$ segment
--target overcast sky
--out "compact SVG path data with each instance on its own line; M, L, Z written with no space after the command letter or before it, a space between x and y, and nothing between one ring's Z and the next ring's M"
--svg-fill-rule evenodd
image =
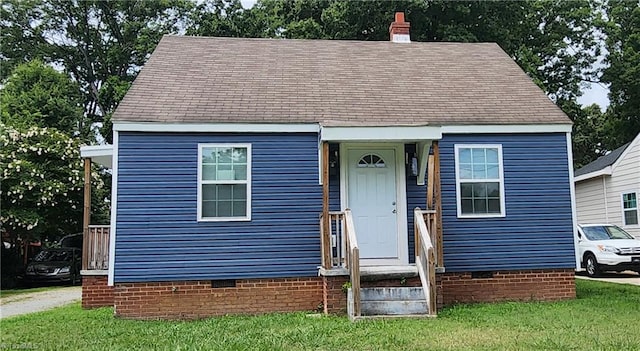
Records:
M604 111L609 104L608 93L608 89L598 84L590 84L590 88L583 89L583 96L578 98L578 102L584 106L590 105L594 103L598 104ZM240 0L244 8L251 8L256 2L256 0Z

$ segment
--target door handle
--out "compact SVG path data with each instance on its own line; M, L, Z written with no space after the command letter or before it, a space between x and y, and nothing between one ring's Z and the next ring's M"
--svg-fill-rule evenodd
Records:
M392 209L392 213L395 214L397 212L395 208L393 211Z

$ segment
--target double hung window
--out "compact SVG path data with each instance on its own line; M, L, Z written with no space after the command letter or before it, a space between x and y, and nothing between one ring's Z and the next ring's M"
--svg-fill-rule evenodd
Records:
M228 221L251 220L251 144L199 144L198 161L198 221Z
M627 193L622 194L623 219L624 225L636 225L639 223L638 218L638 210L637 193L633 192Z
M501 145L475 145L455 145L456 187L458 217L503 217L505 213L504 186Z

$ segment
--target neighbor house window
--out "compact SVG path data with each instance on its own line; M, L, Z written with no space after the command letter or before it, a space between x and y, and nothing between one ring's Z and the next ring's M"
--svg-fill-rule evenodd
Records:
M250 220L251 186L251 144L200 144L198 152L198 221L221 221Z
M455 145L456 184L457 206L458 217L501 217L505 215L504 187L502 159L502 150L501 145Z
M622 194L622 203L623 211L624 225L636 225L639 223L638 216L638 209L637 194L634 192L630 193L626 193Z

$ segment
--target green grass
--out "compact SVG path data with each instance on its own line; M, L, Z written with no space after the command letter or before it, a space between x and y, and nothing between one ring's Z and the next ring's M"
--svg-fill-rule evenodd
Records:
M1 335L0 349L26 347L42 350L307 350L579 350L640 350L640 287L591 281L577 280L578 296L577 300L549 303L507 303L457 306L443 310L437 319L368 320L352 323L345 317L335 316L312 318L303 313L285 314L273 314L255 317L230 316L197 321L133 321L114 318L112 308L83 311L78 303L50 311L12 318L0 321Z
M38 292L46 291L61 288L58 286L52 286L48 287L44 287L25 289L18 289L0 290L0 298L5 299L3 298L13 297L19 295Z

